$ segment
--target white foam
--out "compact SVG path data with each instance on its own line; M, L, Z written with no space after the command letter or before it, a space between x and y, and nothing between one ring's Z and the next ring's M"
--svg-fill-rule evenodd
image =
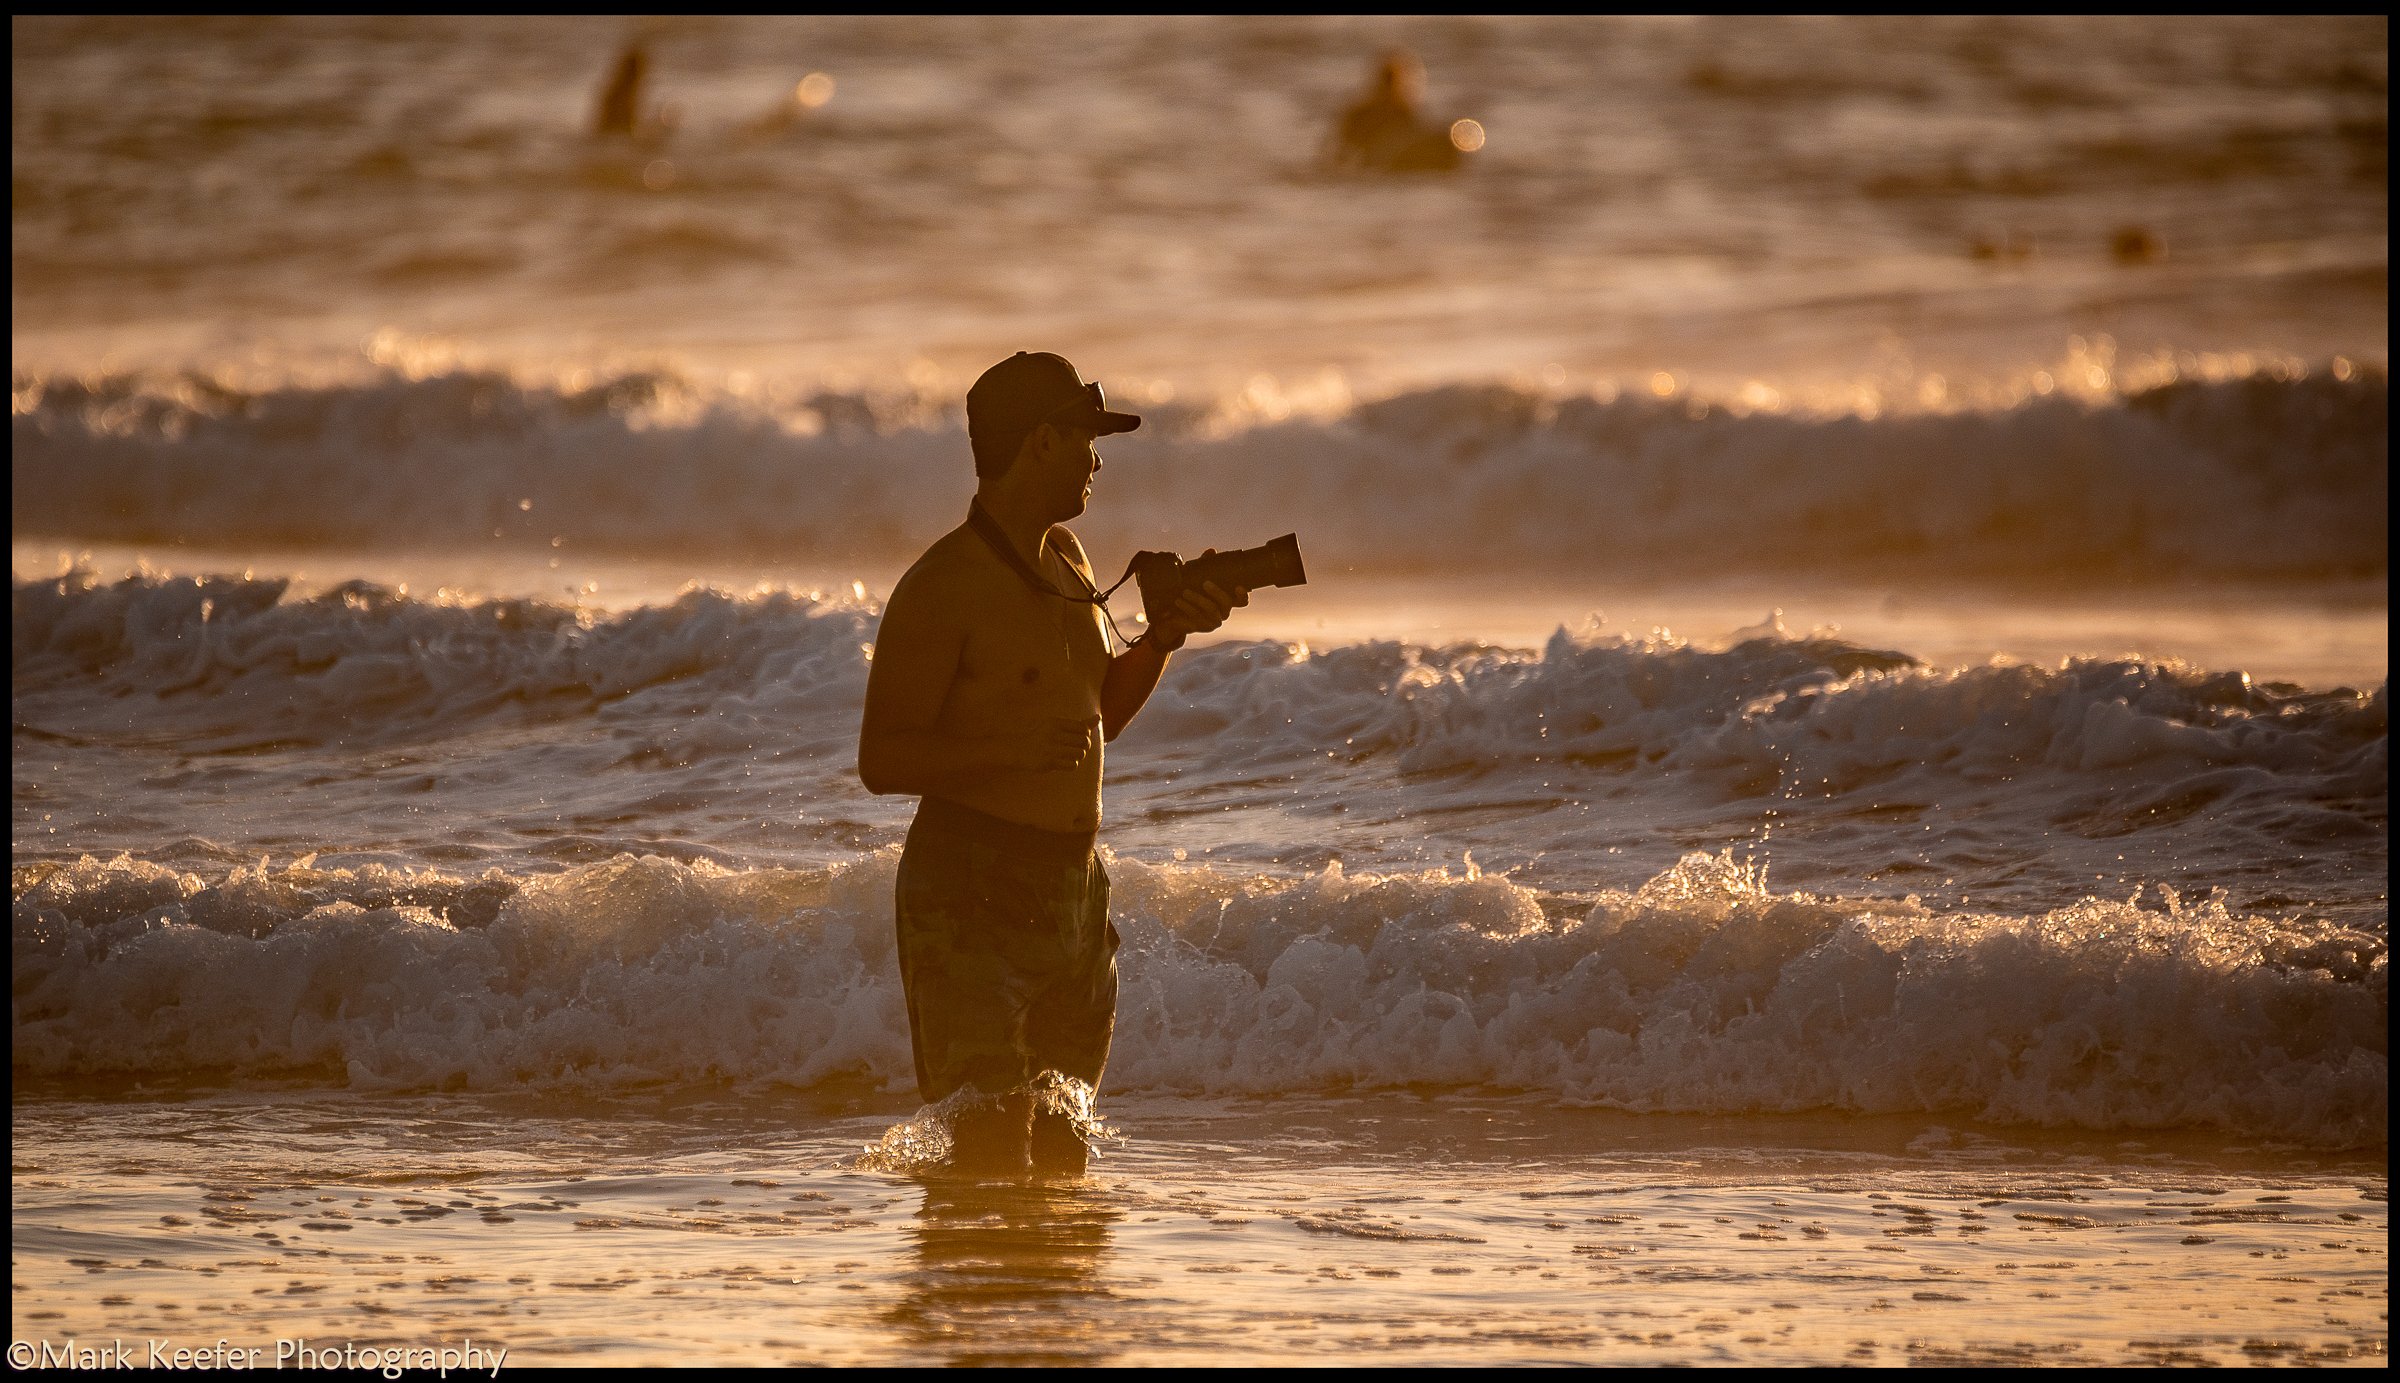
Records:
M1182 747L1258 760L1391 757L1405 770L1428 771L1569 762L1694 777L1735 795L1825 800L1910 777L1934 800L1945 785L2100 783L2191 786L2206 778L2208 798L2256 798L2282 807L2383 794L2388 777L2388 691L2308 693L2170 662L2078 658L2056 668L2002 664L1952 669L1922 668L1904 655L1771 633L1716 651L1665 638L1571 637L1561 631L1541 652L1376 643L1321 651L1280 644L1223 645L1186 656L1122 742L1129 751Z
M1923 668L1905 654L1786 634L1777 627L1716 650L1672 638L1556 634L1541 651L1378 642L1318 651L1276 642L1215 645L1183 656L1124 743L1127 752L1211 743L1242 758L1392 755L1412 771L1546 758L1700 771L1755 791L1796 781L1831 789L1907 765L2099 774L2160 765L2189 772L2227 766L2350 779L2380 771L2388 738L2388 692L2307 692L2171 662L2078 658L2058 667ZM401 738L453 732L499 717L687 718L696 705L712 712L701 739L827 747L853 740L878 609L868 600L783 593L689 592L671 604L602 615L534 602L423 600L357 581L309 600L284 601L285 581L133 577L107 585L84 572L12 587L12 688L62 710L143 693L149 719L195 737L323 734ZM710 746L686 736L678 754L706 754Z
M2310 692L2167 662L2085 659L2058 666L1921 667L1906 656L1764 628L1721 650L1663 637L1555 636L1539 651L1375 643L1321 650L1270 642L1200 648L1178 657L1139 720L1109 750L1111 818L1134 828L1188 814L1195 792L1242 806L1273 806L1292 791L1348 821L1333 856L1387 867L1416 860L1421 827L1388 812L1598 802L1602 816L1557 815L1520 843L1570 869L1569 886L1622 881L1595 843L1644 847L1654 869L1697 839L1755 838L1768 825L1845 822L1862 810L1955 825L1947 867L1918 857L1888 829L1817 840L1814 879L1870 879L1895 860L1982 880L1998 858L2035 868L2051 905L2069 901L2137 835L2150 843L2130 877L2200 877L2238 889L2271 874L2289 895L2342 903L2356 922L2383 914L2373 871L2388 792L2388 689ZM395 840L381 819L410 816L409 849L467 842L521 866L564 833L598 832L608 851L665 839L725 863L828 863L890 824L895 811L867 800L851 769L877 609L864 599L694 591L671 603L604 615L528 602L425 600L356 582L310 600L285 600L282 582L142 577L105 585L82 573L13 588L12 683L21 745L62 756L25 786L69 834L27 844L155 850L158 833L213 838L226 761L256 765L242 811L261 842L339 851ZM1247 844L1262 860L1323 832L1267 813L1216 844Z
M62 713L76 699L141 692L193 747L247 738L403 738L467 730L497 719L535 720L594 714L639 717L645 710L681 719L693 698L707 698L712 717L679 739L673 753L686 757L757 742L761 725L777 726L784 742L806 744L813 734L853 737L874 613L864 602L772 592L740 597L696 590L671 603L604 617L531 601L453 602L412 598L358 581L308 600L284 602L284 580L130 578L107 586L80 574L13 587L12 688L20 695L58 692Z
M1636 1111L1956 1111L1985 1119L2100 1128L2204 1127L2320 1145L2373 1145L2386 1137L2388 957L2381 939L2330 925L2237 915L2218 902L2090 900L2037 917L1930 911L1914 902L1779 895L1731 856L1694 855L1638 890L1566 906L1498 877L1352 875L1335 866L1298 881L1115 859L1122 991L1108 1089L1260 1094L1392 1085L1499 1086ZM312 1073L363 1088L591 1088L716 1079L801 1086L860 1077L905 1090L912 1072L891 927L892 852L824 872L725 869L632 857L527 879L479 926L469 880L377 870L249 869L215 883L126 859L19 870L12 941L14 1069L35 1076Z

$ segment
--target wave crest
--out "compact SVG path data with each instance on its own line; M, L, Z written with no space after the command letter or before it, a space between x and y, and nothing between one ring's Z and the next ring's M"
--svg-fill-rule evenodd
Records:
M18 582L12 588L12 689L20 696L62 691L61 723L71 726L101 698L141 695L150 703L149 729L174 728L189 747L222 750L259 737L303 743L341 735L363 741L461 732L499 719L642 713L660 696L681 704L704 698L721 723L771 717L804 742L812 729L853 735L875 615L863 602L779 591L737 596L697 589L670 603L605 616L529 600L430 601L358 580L308 599L287 601L285 580L131 577L108 585L81 571L49 582Z
M2328 924L2236 915L2219 900L2088 900L2037 918L1933 912L1906 902L1779 894L1731 855L1693 855L1640 889L1569 901L1490 876L1317 874L1296 882L1116 858L1122 992L1108 1087L1223 1094L1425 1084L1514 1087L1627 1110L1966 1112L1985 1119L2100 1128L2205 1127L2321 1145L2378 1145L2386 1138L2388 957L2381 939ZM32 1076L314 1074L362 1087L618 1087L653 1081L721 1079L803 1086L860 1076L904 1088L912 1071L891 926L892 851L827 871L739 871L633 856L519 881L264 864L213 882L127 859L19 868L13 893L13 1069Z
M2000 411L1834 418L1730 411L1676 398L1559 399L1498 385L1433 387L1326 416L1230 427L1204 406L1154 408L1153 426L1112 443L1105 499L1079 526L1100 551L1255 542L1307 515L1304 542L1318 570L1481 572L1529 569L1690 575L1747 572L2052 583L2085 579L2270 581L2373 577L2387 570L2388 386L2380 371L2179 382L2098 402L2043 397ZM495 371L454 371L248 390L200 377L18 380L12 422L15 533L140 542L437 547L570 544L579 550L893 560L909 556L955 522L973 485L956 414L916 395L821 396L777 403L650 371L579 386L521 383Z
M1713 650L1666 638L1578 637L1559 631L1539 653L1462 645L1439 649L1383 642L1317 651L1281 644L1221 645L1187 656L1124 740L1130 748L1227 734L1258 756L1394 756L1405 770L1434 772L1540 760L1700 773L1739 793L1793 790L1836 796L1920 767L1968 777L2039 771L2095 777L2137 768L2191 773L2236 768L2322 779L2320 797L2379 794L2388 759L2388 689L2312 691L2172 662L2075 658L2055 668L2000 663L1948 670L1925 667L1907 655L1816 637L1794 639L1777 628Z

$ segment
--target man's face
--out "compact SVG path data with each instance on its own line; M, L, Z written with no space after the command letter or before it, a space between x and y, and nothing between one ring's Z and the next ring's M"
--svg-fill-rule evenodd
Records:
M1034 483L1035 491L1052 502L1048 507L1060 515L1059 521L1081 515L1089 503L1093 478L1102 464L1096 450L1096 433L1047 425L1038 432L1025 459L1036 467L1028 479Z

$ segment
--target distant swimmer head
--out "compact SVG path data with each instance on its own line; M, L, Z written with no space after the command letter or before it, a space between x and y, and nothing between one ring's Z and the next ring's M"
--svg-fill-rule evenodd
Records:
M967 395L968 430L979 476L996 476L1008 468L1025 438L1044 423L1103 436L1132 431L1141 425L1137 415L1109 410L1100 384L1085 382L1071 363L1052 352L1019 352L984 371Z
M2150 263L2165 257L2166 248L2163 239L2149 228L2139 225L2127 225L2117 230L2111 238L2110 247L2113 258L2121 265L2138 265Z
M1423 64L1412 54L1402 49L1386 50L1378 62L1376 81L1382 91L1393 98L1412 105L1421 98L1426 80Z

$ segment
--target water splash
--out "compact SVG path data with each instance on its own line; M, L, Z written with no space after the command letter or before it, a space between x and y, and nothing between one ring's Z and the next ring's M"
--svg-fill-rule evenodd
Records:
M938 1169L948 1162L954 1146L952 1130L958 1116L991 1107L999 1099L970 1086L916 1112L907 1120L886 1130L876 1143L865 1146L853 1165L859 1170L918 1176ZM1065 1115L1087 1148L1097 1154L1107 1145L1123 1143L1123 1132L1097 1117L1097 1093L1089 1083L1046 1069L1020 1090L1031 1097L1035 1112Z

